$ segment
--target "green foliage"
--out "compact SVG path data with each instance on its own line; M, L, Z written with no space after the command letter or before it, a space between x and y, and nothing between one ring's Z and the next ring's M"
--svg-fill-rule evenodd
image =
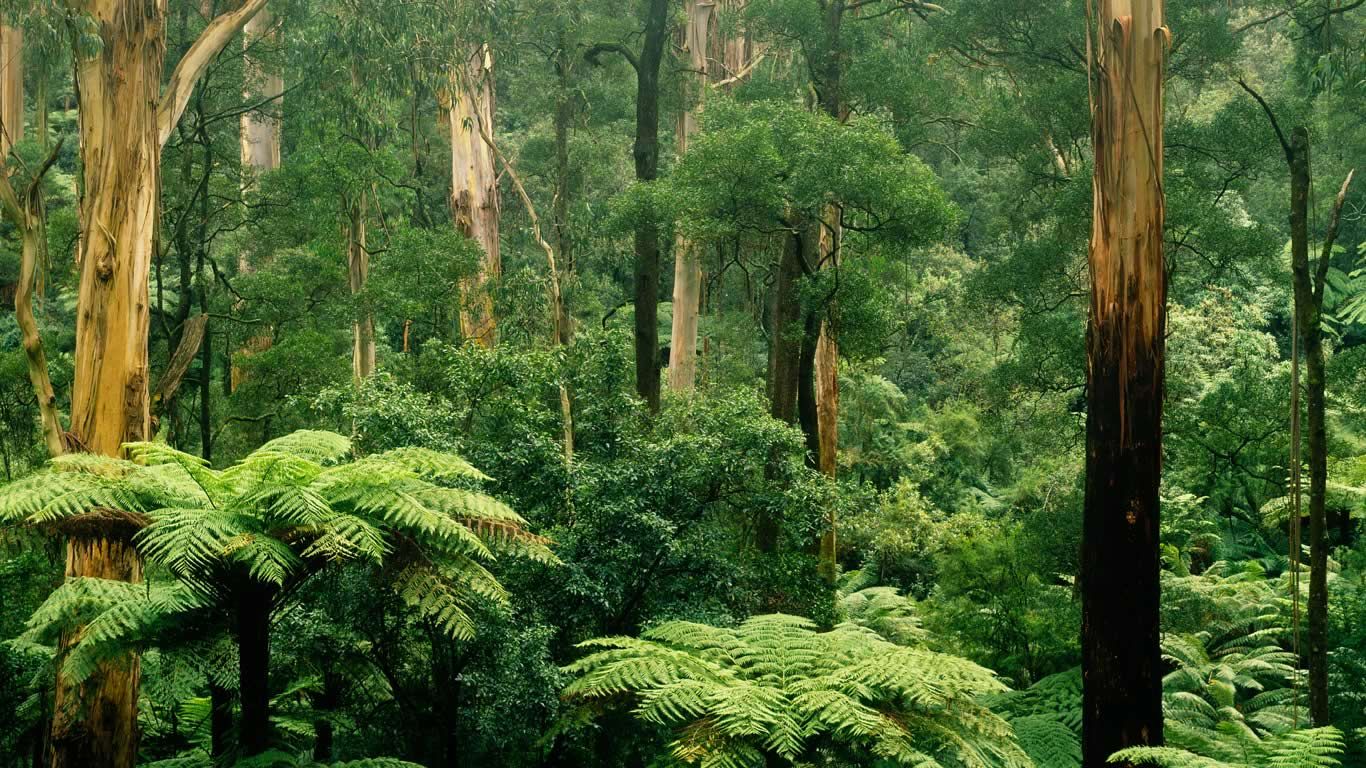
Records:
M113 510L147 519L135 538L136 549L154 566L166 568L176 581L149 590L127 583L95 579L74 580L55 591L29 621L33 639L53 640L65 628L85 622L86 628L63 672L78 681L94 672L94 661L147 639L161 625L189 620L187 615L211 607L216 596L232 589L236 573L277 590L329 565L354 561L388 566L396 594L452 637L469 638L476 628L469 614L472 599L506 600L505 590L485 565L498 549L544 563L557 562L545 540L524 530L525 521L507 506L482 492L441 483L480 480L485 477L460 457L420 448L402 448L350 460L351 442L341 435L320 431L301 431L270 441L228 469L213 470L203 460L157 443L128 444L128 461L75 453L54 460L52 469L8 486L0 495L0 518L46 524Z
M1278 738L1261 743L1247 744L1234 755L1223 758L1210 758L1172 747L1139 747L1123 750L1110 757L1111 762L1131 761L1139 765L1150 765L1162 768L1249 768L1265 766L1269 768L1337 768L1345 745L1341 732L1331 727L1292 731Z
M963 659L891 643L869 629L848 623L821 633L810 620L780 614L752 617L732 630L689 622L667 622L644 632L641 638L606 638L581 644L591 653L567 669L578 678L566 688L565 695L585 702L627 696L636 702L635 715L643 721L676 730L670 749L678 761L711 765L762 765L766 753L794 762L806 756L816 740L827 740L857 756L884 758L901 765L928 766L987 765L1028 766L1028 760L1016 744L1009 725L974 700L979 696L1005 689L989 671Z

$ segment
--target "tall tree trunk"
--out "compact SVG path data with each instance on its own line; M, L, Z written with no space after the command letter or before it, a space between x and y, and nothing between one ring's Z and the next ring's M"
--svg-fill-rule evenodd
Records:
M697 338L701 296L702 272L700 245L679 234L675 243L675 264L669 363L669 386L673 392L686 392L692 390L696 381ZM680 157L686 152L690 137L696 132L705 94L709 86L709 60L707 49L715 4L714 0L685 0L687 20L683 30L683 50L687 53L689 76L683 80L696 93L684 93L684 103L691 105L680 112L676 134L677 150Z
M273 15L264 10L245 25L243 41L245 80L243 90L243 103L257 108L247 110L240 116L239 133L240 160L242 177L241 194L244 199L255 189L260 175L278 169L281 163L281 142L282 128L279 116L280 103L284 90L283 79L278 72L263 65L258 51L260 45L275 40ZM239 355L250 355L269 348L273 339L268 329L254 333L238 351ZM245 275L254 271L250 250L245 248L238 255L238 272ZM234 391L243 381L243 370L234 362L229 373L229 388Z
M570 131L576 110L572 78L574 57L561 28L555 62L557 89L554 122L555 169L555 188L552 212L555 246L558 251L559 284L561 288L571 281L575 268L575 250L571 229L569 200L571 196ZM561 296L557 325L564 344L571 343L574 332L572 314L565 299Z
M12 146L24 138L24 79L23 56L23 32L21 28L0 24L0 162L4 159Z
M114 456L124 442L149 438L148 367L148 279L153 256L160 187L160 149L178 121L195 86L210 62L265 4L267 0L248 0L211 21L180 61L162 88L167 5L139 0L79 0L75 9L89 17L102 40L96 52L75 51L75 68L80 120L80 149L84 181L80 203L80 273L70 431L82 450ZM53 768L131 767L136 760L139 663L134 653L101 664L96 674L78 689L65 684L58 673L52 743ZM134 581L141 579L141 563L130 542L129 526L94 523L73 534L68 544L67 577L96 576ZM70 647L70 632L59 645L59 657Z
M635 350L636 391L654 414L660 409L660 370L658 332L658 303L660 268L659 232L655 222L647 220L637 226L634 238L635 256L634 279ZM669 0L647 0L644 41L637 62L636 124L633 151L636 181L651 182L657 177L659 153L659 70L664 51L670 6Z
M481 137L481 130L494 131L494 92L492 51L488 45L482 45L467 59L463 72L453 81L448 112L452 151L451 155L452 169L451 209L457 229L478 243L484 253L477 274L463 283L460 320L462 336L483 346L492 346L496 341L496 324L490 286L502 274L499 241L499 203L493 154Z
M362 293L368 280L369 254L367 249L366 226L367 192L361 192L355 200L348 205L346 231L350 293L354 296ZM375 367L375 343L373 315L367 306L357 310L358 314L353 326L353 376L357 384L373 374Z
M247 757L265 752L270 747L270 695L269 682L270 660L270 624L274 590L268 586L249 580L239 588L236 611L239 652L240 745L242 755Z
M790 425L797 425L799 421L799 387L805 326L800 304L799 285L804 273L803 262L807 240L804 226L792 225L786 238L775 278L769 312L769 354L767 388L771 417ZM777 551L781 532L781 522L777 511L764 504L760 509L756 523L755 548L760 553L770 554ZM773 455L765 472L773 474L778 456Z
M1311 152L1308 131L1303 127L1295 127L1286 149L1290 170L1291 262L1296 322L1305 356L1306 372L1305 398L1309 432L1308 441L1310 550L1309 623L1309 706L1311 720L1316 727L1331 725L1331 714L1328 683L1328 550L1326 504L1327 463L1325 354L1323 344L1322 311L1326 281L1340 222L1342 208L1354 174L1348 174L1335 200L1317 264L1312 273L1309 261L1308 209L1311 190Z
M1325 524L1326 452L1324 356L1321 327L1321 305L1317 299L1309 263L1308 203L1311 184L1310 144L1307 129L1297 126L1292 132L1289 147L1291 252L1292 277L1296 322L1306 362L1306 401L1309 431L1308 443L1310 544L1309 645L1308 655L1310 716L1315 726L1328 725L1326 621L1326 529Z
M1093 224L1088 258L1092 284L1087 340L1088 384L1086 475L1081 566L1083 687L1083 764L1088 768L1101 768L1113 752L1129 746L1162 744L1162 669L1159 638L1159 508L1166 313L1166 276L1163 252L1164 203L1162 191L1163 131L1163 67L1169 42L1162 0L1102 0L1093 42L1092 91L1092 126L1095 160L1093 183Z

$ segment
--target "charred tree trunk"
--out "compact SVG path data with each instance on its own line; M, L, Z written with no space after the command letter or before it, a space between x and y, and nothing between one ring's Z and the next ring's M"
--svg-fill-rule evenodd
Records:
M452 185L451 208L457 229L480 245L483 255L477 274L463 282L460 321L462 336L483 346L492 346L496 341L496 323L490 288L502 273L499 240L499 205L494 158L480 131L494 132L494 111L493 61L491 47L482 44L466 61L463 71L453 82L448 113L451 138Z
M1166 277L1163 249L1164 205L1162 190L1163 126L1162 90L1163 66L1169 42L1162 0L1101 0L1092 65L1092 128L1095 151L1093 219L1089 258L1092 285L1087 339L1088 381L1086 476L1081 567L1083 685L1083 764L1088 768L1102 768L1113 752L1130 746L1162 744L1163 736L1160 636L1159 492L1164 384Z
M675 263L669 363L669 385L672 392L691 392L696 382L697 337L701 295L702 273L700 245L679 234L675 243ZM713 0L687 0L685 4L687 18L682 37L683 48L688 58L689 77L683 79L695 93L684 93L684 102L692 105L680 112L676 135L678 153L680 157L686 152L690 137L696 132L709 78L709 60L707 49L715 4Z
M635 373L637 393L647 404L651 413L658 412L660 403L660 368L658 334L658 308L660 265L659 227L650 219L638 225L634 236L635 256L634 282L635 346ZM645 35L637 63L636 125L633 151L636 181L651 182L657 177L659 154L659 71L664 51L670 6L669 0L648 0L646 8Z

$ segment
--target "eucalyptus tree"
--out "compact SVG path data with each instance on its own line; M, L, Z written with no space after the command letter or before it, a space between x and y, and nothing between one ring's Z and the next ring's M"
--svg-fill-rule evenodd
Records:
M1093 216L1089 259L1091 286L1088 334L1086 490L1081 563L1083 691L1083 766L1099 768L1119 749L1162 744L1162 666L1160 636L1159 488L1161 472L1167 289L1167 266L1164 259L1163 134L1163 67L1171 41L1162 0L1107 0L1100 4L1089 39L1087 63L1092 72Z
M670 4L665 0L641 0L640 21L642 36L639 51L634 51L623 42L599 42L584 52L589 61L596 63L603 54L610 52L622 56L634 70L636 82L635 137L633 151L636 182L651 182L657 178L659 162L659 125L660 67L665 55L670 17ZM634 285L635 371L636 391L653 414L660 408L660 351L658 337L658 316L660 265L660 233L654 218L642 217L637 221L634 237Z
M167 5L115 0L83 0L72 4L40 3L26 9L29 14L66 24L71 32L80 118L80 150L84 182L80 208L80 281L76 327L75 376L71 399L71 440L81 450L111 456L125 443L150 436L147 341L149 322L148 286L159 206L161 149L187 105L194 88L211 61L267 2L250 0L211 19L163 84ZM93 765L131 766L135 759L138 670L136 655L106 666L81 687L58 684L52 737L54 766ZM88 524L72 527L66 568L70 577L96 576L136 581L141 578L141 563L128 538L132 531L115 519L91 518Z
M850 234L845 243L847 264L857 263L853 257L885 245L906 248L928 245L946 236L955 221L955 213L928 167L905 151L876 119L859 117L842 124L831 117L779 101L745 106L716 102L704 117L704 127L666 184L683 234L698 241L746 238L759 247L782 248L778 280L791 282L791 302L776 296L771 304L768 385L771 416L789 424L798 425L798 363L807 308L824 307L839 281L839 269L823 270L818 234L807 225L834 204L839 212L839 225ZM772 550L777 544L776 520L765 520L757 527L759 549ZM811 425L802 420L810 457L813 451Z

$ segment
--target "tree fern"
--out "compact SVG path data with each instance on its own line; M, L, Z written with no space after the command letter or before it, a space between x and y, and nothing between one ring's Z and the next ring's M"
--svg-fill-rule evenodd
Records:
M1336 768L1341 765L1340 759L1345 749L1342 733L1337 728L1328 727L1291 731L1277 737L1250 746L1238 756L1219 759L1204 756L1177 747L1142 747L1123 750L1110 757L1111 762L1132 762L1138 765L1149 765L1161 768Z
M869 758L882 758L904 766L1004 766L1024 768L1030 764L1007 723L978 702L978 697L1006 690L990 671L957 657L894 644L871 629L849 622L822 633L808 619L778 614L753 617L734 629L687 622L669 622L646 631L641 638L616 637L589 641L581 646L593 652L566 669L578 678L564 690L567 698L585 703L629 698L639 720L675 729L672 756L683 763L706 765L763 765L766 755L792 761L809 758L816 742L829 739Z
M199 458L156 442L126 445L128 460L76 454L56 458L48 470L0 489L0 521L46 524L112 509L136 516L142 527L133 540L153 571L174 576L173 584L144 587L99 580L77 580L54 592L30 622L32 637L52 637L63 625L88 624L72 654L79 661L93 659L149 637L172 616L200 610L238 588L242 578L280 590L332 562L363 561L387 567L395 590L455 637L468 637L474 630L467 610L471 599L506 600L505 591L486 566L498 550L554 563L547 540L527 532L524 520L502 502L467 486L486 477L459 457L421 449L402 449L349 461L350 440L331 432L301 431L270 441L228 469L215 470ZM65 667L77 681L94 668L88 663Z

